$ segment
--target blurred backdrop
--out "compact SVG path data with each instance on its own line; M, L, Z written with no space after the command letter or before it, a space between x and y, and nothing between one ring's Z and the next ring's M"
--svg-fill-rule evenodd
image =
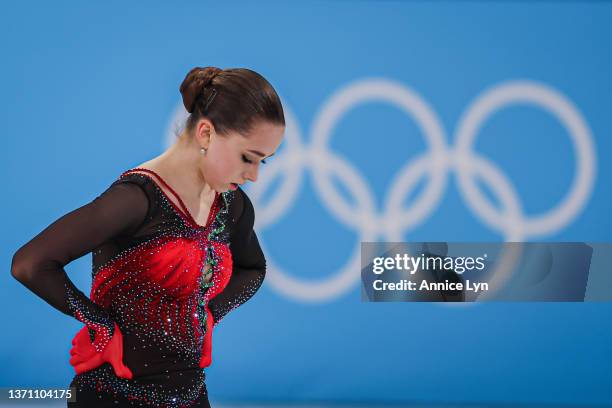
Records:
M359 242L368 240L457 241L611 241L611 175L612 4L608 2L463 2L423 1L239 2L228 6L213 2L82 3L22 1L4 5L0 14L2 134L6 152L1 164L4 185L0 255L6 268L0 280L3 333L0 342L0 387L65 387L74 375L69 362L70 341L82 324L50 307L10 276L10 258L18 248L60 216L91 201L124 171L158 155L170 145L185 116L178 87L193 66L246 67L265 75L282 97L287 118L287 133L280 151L263 166L259 181L246 190L256 206L256 229L270 267L263 287L253 299L227 316L214 332L213 363L205 372L212 403L293 404L359 404L602 405L612 404L610 304L606 302L501 304L361 303L359 289ZM91 255L69 264L66 272L85 293L90 293ZM590 276L586 300L598 300L596 279Z

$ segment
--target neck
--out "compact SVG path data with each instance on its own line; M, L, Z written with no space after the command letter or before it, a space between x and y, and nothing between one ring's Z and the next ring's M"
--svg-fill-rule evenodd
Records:
M200 146L185 130L178 138L174 144L159 157L165 172L170 179L169 183L172 184L181 191L186 192L190 195L205 196L212 194L212 188L207 182L199 167L201 159Z

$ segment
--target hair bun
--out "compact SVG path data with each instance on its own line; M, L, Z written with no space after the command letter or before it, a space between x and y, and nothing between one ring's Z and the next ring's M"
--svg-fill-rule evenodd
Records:
M216 67L195 67L188 72L179 89L182 95L183 103L186 110L190 113L194 112L195 102L200 94L203 92L204 87L210 84L215 76L223 70Z

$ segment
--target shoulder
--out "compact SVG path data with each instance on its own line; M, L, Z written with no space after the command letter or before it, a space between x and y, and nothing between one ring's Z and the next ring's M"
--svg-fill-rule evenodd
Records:
M120 174L116 179L113 184L130 183L139 185L143 186L148 183L149 179L145 174L137 172L129 172L127 171Z
M156 190L155 185L150 178L143 174L139 173L127 173L125 172L121 174L112 182L107 191L121 191L125 195L130 195L133 200L138 199L141 201L146 202L148 207L148 212L149 214L154 207L157 207L156 203L159 201Z
M127 186L131 186L133 190L139 189L143 191L147 197L151 200L155 197L156 189L155 183L151 179L150 177L143 173L131 172L130 173L124 172L115 179L111 186L111 187L121 185Z
M239 228L247 226L253 228L255 214L254 207L251 200L247 194L242 188L238 187L235 191L231 191L223 194L227 194L228 210L231 222L233 226Z

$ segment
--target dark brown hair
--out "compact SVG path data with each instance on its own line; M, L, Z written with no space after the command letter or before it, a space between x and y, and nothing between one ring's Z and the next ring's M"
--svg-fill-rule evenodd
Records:
M274 124L285 125L284 112L279 98L276 92L269 82L259 74L246 68L231 68L223 70L216 67L197 67L190 70L180 86L180 90L185 108L190 114L186 124L186 128L189 132L203 116L210 120L213 124L217 133L226 134L231 130L246 135L258 121L264 121Z

